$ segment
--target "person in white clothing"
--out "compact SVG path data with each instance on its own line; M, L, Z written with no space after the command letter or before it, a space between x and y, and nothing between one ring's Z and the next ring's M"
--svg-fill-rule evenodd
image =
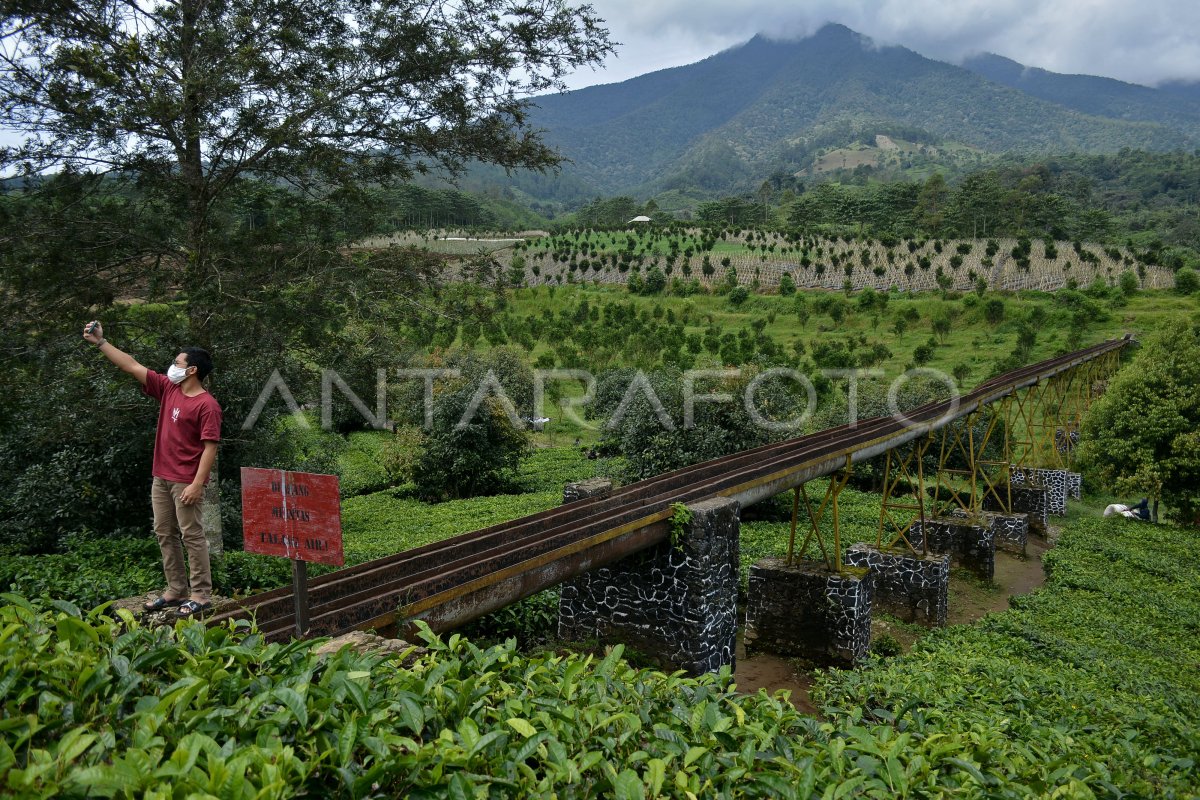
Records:
M1127 518L1145 521L1149 520L1149 516L1148 500L1144 497L1140 502L1131 507L1123 504L1111 504L1106 507L1103 513L1103 517L1110 517L1119 514Z

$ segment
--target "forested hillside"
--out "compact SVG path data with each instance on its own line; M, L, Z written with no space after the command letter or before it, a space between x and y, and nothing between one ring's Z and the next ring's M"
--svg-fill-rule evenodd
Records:
M1174 129L1195 134L1200 128L1200 98L1097 76L1060 74L1022 64L1002 56L988 53L967 59L961 66L991 81L1017 89L1031 95L1086 114L1117 119L1135 119L1162 123Z
M1193 147L1200 138L1200 119L1194 104L1142 86L1130 91L1139 102L1082 104L1067 96L1011 88L970 70L931 60L903 47L882 47L842 26L830 24L808 39L780 43L761 36L692 65L660 71L619 83L540 97L533 120L573 162L565 171L602 194L631 193L647 196L670 190L724 191L754 185L776 170L791 173L811 168L824 152L861 141L874 145L877 135L919 146L946 165L973 165L996 153L1115 152L1124 147L1159 150Z

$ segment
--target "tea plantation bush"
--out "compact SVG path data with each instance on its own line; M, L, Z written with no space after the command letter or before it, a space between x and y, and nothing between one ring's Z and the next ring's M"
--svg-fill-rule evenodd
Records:
M862 714L863 723L881 722L910 731L914 737L940 735L948 742L971 742L960 768L976 776L975 794L1000 797L1052 794L1056 790L1069 797L1194 797L1200 784L1196 767L1200 754L1200 565L1195 538L1178 528L1087 518L1068 525L1057 548L1045 556L1049 588L1011 601L1015 608L972 625L948 628L921 639L909 655L866 670L824 676L814 696L835 719Z
M150 592L162 588L163 582L159 548L155 539L124 536L100 539L85 535L68 537L65 552L52 554L0 556L0 589L19 593L25 596L64 600L87 608L116 599ZM231 551L213 563L214 590L220 595L232 595L285 585L292 579L290 561L239 551ZM318 575L329 570L326 566L310 565L310 575Z
M61 600L48 609L7 594L0 621L0 786L12 796L429 797L878 797L1187 797L1195 794L1200 698L1200 559L1178 529L1090 518L1072 523L1049 558L1049 587L976 625L943 629L923 639L910 655L821 677L814 697L824 705L824 720L805 717L777 696L737 696L726 675L691 679L631 668L616 649L603 660L571 654L521 657L510 644L483 649L460 637L428 638L429 652L404 669L393 656L313 656L311 642L266 645L248 628L208 630L194 622L150 631L99 610L86 614Z

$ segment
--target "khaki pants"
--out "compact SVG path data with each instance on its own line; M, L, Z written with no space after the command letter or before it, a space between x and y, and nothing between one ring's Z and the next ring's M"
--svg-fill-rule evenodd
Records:
M183 491L188 484L154 477L152 485L152 503L155 532L160 546L167 585L164 595L173 598L192 599L206 603L211 600L212 584L208 545L202 525L202 502L184 506L181 500ZM183 551L186 546L190 570L190 592Z

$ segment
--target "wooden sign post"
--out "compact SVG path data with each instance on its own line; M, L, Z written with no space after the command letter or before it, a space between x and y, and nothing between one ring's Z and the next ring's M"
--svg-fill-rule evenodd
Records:
M241 471L244 544L245 551L292 559L297 636L302 636L308 631L307 561L342 567L344 563L340 518L338 476L242 467Z

